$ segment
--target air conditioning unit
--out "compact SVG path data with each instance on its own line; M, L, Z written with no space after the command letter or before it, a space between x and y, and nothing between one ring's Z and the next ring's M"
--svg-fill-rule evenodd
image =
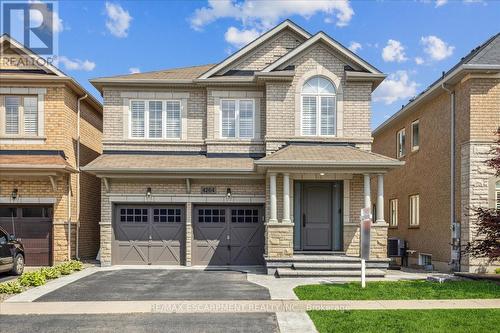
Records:
M388 257L405 257L406 255L406 243L404 240L397 238L389 238L388 241L387 251L388 253Z

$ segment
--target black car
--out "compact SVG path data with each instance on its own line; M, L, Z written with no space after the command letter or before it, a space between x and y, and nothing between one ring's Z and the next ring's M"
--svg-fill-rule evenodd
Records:
M4 229L0 227L0 273L5 272L10 272L15 275L22 275L24 268L24 248L22 244L12 236L7 233Z

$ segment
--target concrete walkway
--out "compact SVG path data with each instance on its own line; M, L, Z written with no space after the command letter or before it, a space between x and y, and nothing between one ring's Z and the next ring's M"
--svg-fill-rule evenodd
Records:
M28 314L45 315L68 314L103 314L138 313L279 313L290 312L301 313L312 310L387 310L410 309L461 309L472 308L476 309L489 308L500 308L500 299L466 299L462 300L388 300L366 301L359 300L355 301L310 301L288 300L251 300L229 301L225 300L197 301L120 301L98 302L5 302L0 304L0 315Z

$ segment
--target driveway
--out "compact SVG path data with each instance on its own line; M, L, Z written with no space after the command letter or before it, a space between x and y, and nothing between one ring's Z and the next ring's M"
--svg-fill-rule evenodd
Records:
M74 332L115 332L119 331L126 332L148 333L155 332L203 332L207 333L230 332L246 333L255 332L270 333L279 331L275 314L260 313L230 314L232 313L218 314L209 313L203 314L130 314L108 315L46 315L2 316L1 326L8 327L8 332L14 333L23 332L35 333L40 332L56 332L64 333L69 331Z
M270 294L267 288L261 286L248 281L246 273L234 271L171 270L137 269L124 269L120 270L100 271L80 279L53 291L38 298L36 302L92 301L129 301L152 300L270 300Z

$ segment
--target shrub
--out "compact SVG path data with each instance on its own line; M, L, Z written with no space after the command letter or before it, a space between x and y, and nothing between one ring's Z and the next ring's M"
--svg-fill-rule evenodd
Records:
M496 274L500 274L500 268L496 268L495 271Z
M77 260L72 260L69 262L69 266L73 269L71 270L77 271L81 271L84 267L83 268L83 263Z
M44 275L46 279L55 279L59 277L60 277L61 273L60 274L59 270L54 267L46 267L48 268L43 268L40 270L43 275Z
M60 272L61 275L68 275L72 273L73 271L69 262L64 262L54 267Z
M46 283L46 278L44 274L40 271L34 271L32 272L27 272L22 274L18 281L23 286L32 286L37 287L35 286L40 286Z
M9 281L11 282L0 283L0 294L10 294L21 293L23 289L22 288L21 284L17 281Z

